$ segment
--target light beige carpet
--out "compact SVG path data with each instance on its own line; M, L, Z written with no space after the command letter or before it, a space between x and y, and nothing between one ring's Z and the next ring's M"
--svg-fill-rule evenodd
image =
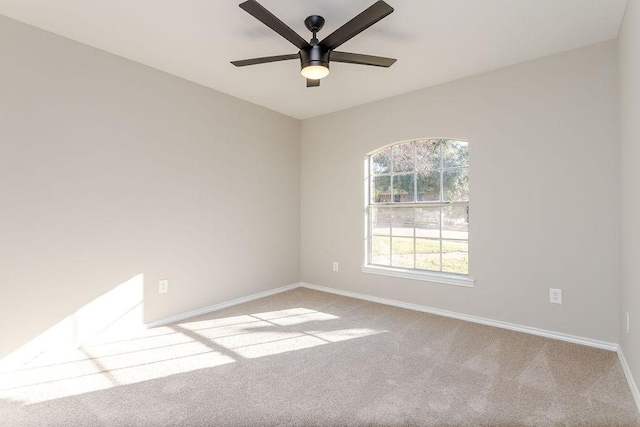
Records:
M74 352L52 357L41 357L16 371L0 373L0 426L152 426L175 425L261 426L286 425L308 426L493 425L545 425L640 426L637 412L616 353L304 289L298 289L122 339L103 339Z

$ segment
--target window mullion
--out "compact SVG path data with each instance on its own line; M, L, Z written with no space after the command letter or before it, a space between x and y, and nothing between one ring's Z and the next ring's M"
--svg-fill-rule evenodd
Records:
M390 154L390 166L391 164L390 171L390 201L392 204L395 200L394 189L393 185L394 171L394 162L393 147L391 147Z
M373 238L373 229L372 225L373 221L372 213L374 208L370 205L368 210L369 214L368 223L368 247L367 262L371 264L372 262L372 254L373 246L372 242Z
M368 172L366 188L367 188L367 197L366 210L367 214L366 235L367 240L366 247L366 257L365 262L372 265L372 249L373 231L372 224L373 220L372 215L373 208L372 204L373 200L372 184L375 182L374 180L372 168L372 158L370 155L367 159L367 170Z
M440 168L439 172L440 188L440 194L439 194L441 203L442 202L444 202L444 193L443 166L443 146L444 142L442 139L439 144L439 157Z
M390 266L393 266L393 213L393 209L391 206L389 209L389 233L390 253L389 252L390 256L389 263L390 261Z
M390 175L390 203L394 203L395 199L394 189L393 182L393 175L394 174Z
M414 179L414 197L413 201L416 202L418 201L417 184L417 143L415 140L413 143L413 149L414 165L413 169ZM415 216L414 214L414 218L415 220ZM415 227L415 222L414 225Z
M440 207L440 213L439 211L440 217L440 219L439 224L440 222L439 238L440 254L439 252L440 262L440 270L442 273L442 247L443 229L442 231L443 225L443 209L444 208Z
M443 158L443 151L444 140L440 140L439 147L439 158L440 168L439 172L440 186L440 201L444 203L444 188L443 169L444 165ZM442 244L443 234L443 219L444 221L443 207L440 207L440 220L439 247L440 245L439 256L440 260L439 267L440 267L439 271L442 272L443 270Z
M416 246L416 209L414 206L413 211L413 253L414 261L413 265L415 270L417 267L416 261L417 263Z

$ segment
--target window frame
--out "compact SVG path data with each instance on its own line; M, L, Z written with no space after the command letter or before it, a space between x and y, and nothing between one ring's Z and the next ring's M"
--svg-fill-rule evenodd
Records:
M466 166L444 166L444 154L439 150L439 201L418 201L418 159L416 153L416 143L422 141L444 140L470 143L466 140L457 138L428 137L430 138L416 138L389 144L379 148L367 154L365 158L365 241L364 262L362 268L362 273L367 273L453 285L469 287L473 287L476 281L470 278L470 267L467 274L442 272L442 241L465 241L469 246L470 236L468 228L467 239L443 238L442 227L442 208L450 206L465 206L469 217L470 205L470 198L465 201L444 201L444 171L465 168L468 175L470 169L469 160ZM440 271L415 268L416 254L415 247L416 243L415 220L413 233L414 249L413 253L414 259L413 268L381 265L371 263L373 239L372 220L371 216L374 208L413 208L415 213L417 208L440 208L439 233L438 241L440 245ZM395 202L395 197L393 184L394 176L402 173L413 174L413 201L407 202ZM412 172L394 171L393 147L413 143L413 168ZM372 193L374 177L389 176L389 201L383 202L374 202ZM372 168L372 157L388 149L391 150L389 170L384 173L375 174ZM391 248L391 257L393 257L392 245L393 241L392 227L390 224L389 241ZM390 216L394 215L390 210Z

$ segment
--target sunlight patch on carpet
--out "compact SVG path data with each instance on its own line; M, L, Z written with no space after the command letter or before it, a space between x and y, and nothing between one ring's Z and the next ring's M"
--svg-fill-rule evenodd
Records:
M62 354L43 354L27 363L9 371L0 373L0 398L30 404L83 394L233 363L241 359L255 359L378 334L389 331L364 328L332 329L331 322L339 316L299 307L290 309L203 320L186 321L133 334L125 333L92 339L90 344Z

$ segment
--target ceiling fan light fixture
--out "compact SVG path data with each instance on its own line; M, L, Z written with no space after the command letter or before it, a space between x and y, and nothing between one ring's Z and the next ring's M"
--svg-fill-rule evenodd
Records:
M322 65L308 65L302 68L301 73L305 78L312 80L319 80L329 75L330 70L329 70L328 66Z
M329 51L318 45L312 45L300 51L301 67L301 75L310 80L319 80L325 77L329 74Z

